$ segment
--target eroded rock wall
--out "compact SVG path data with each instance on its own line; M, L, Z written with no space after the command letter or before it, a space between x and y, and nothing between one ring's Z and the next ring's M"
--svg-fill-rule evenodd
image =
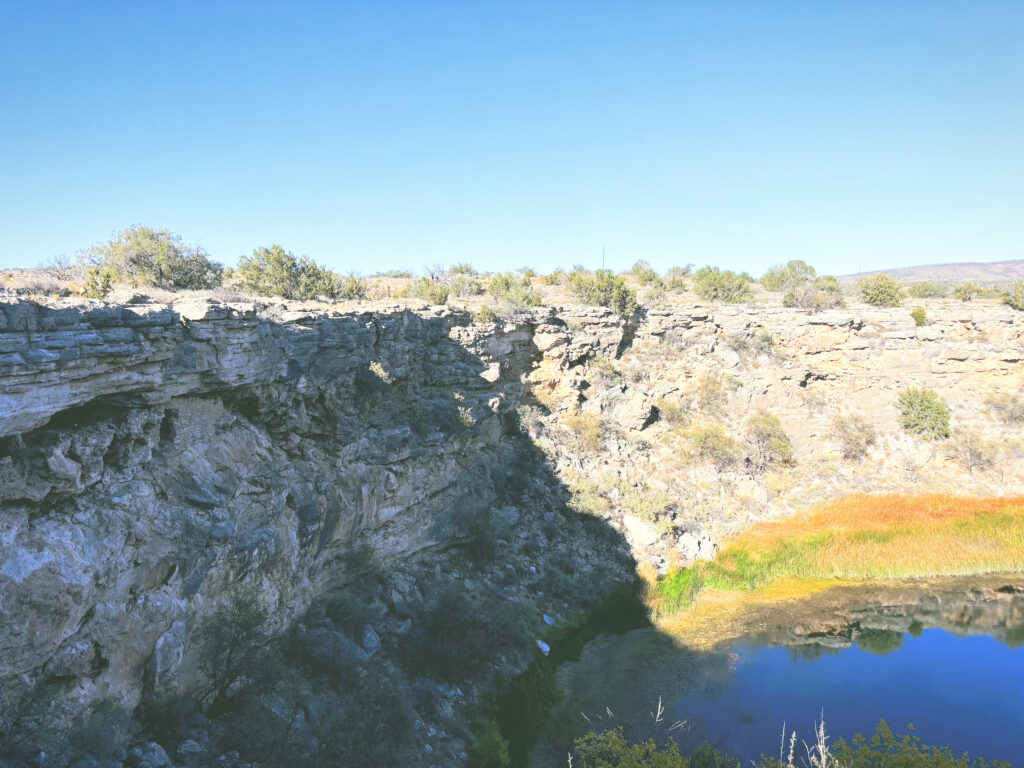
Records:
M318 597L355 579L352 563L369 551L386 573L365 595L371 607L347 634L364 656L398 654L422 613L427 573L477 596L482 604L524 606L538 628L569 615L592 595L631 578L632 557L662 566L712 555L720 538L753 522L851 492L1024 493L1024 459L1017 426L994 416L987 397L1021 392L1024 328L1020 315L998 305L929 304L930 324L917 328L905 309L808 312L777 308L695 306L644 313L625 322L603 308L541 308L495 324L479 325L464 311L379 306L355 310L228 304L186 298L172 305L46 307L28 302L0 305L0 676L5 691L27 691L45 681L59 681L63 697L80 705L112 698L130 707L151 693L186 693L196 678L202 626L245 586L253 587L277 628L292 626ZM902 432L894 405L901 388L933 388L950 403L954 428L999 445L999 462L982 469L966 469L950 441L929 442ZM793 444L793 462L757 472L743 461L746 421L761 409L776 414ZM832 433L835 417L855 414L871 422L877 436L863 458L845 460ZM721 465L694 457L691 431L716 424L737 443L738 460ZM420 750L430 746L439 762L459 759L467 739L421 722ZM493 669L515 670L537 650L529 629L515 648L494 648ZM501 530L488 545L488 564L468 566L462 553L482 524ZM468 713L480 688L446 687L437 696ZM709 376L723 385L713 404L701 398ZM583 523L564 504L571 497Z

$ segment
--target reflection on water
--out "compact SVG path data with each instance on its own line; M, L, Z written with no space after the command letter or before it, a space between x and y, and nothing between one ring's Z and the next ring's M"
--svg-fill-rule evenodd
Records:
M579 661L560 670L559 680L568 697L559 721L544 743L552 755L571 736L591 728L579 714L589 715L596 730L623 725L633 738L644 738L653 732L649 713L661 695L667 704L666 721L686 720L687 726L671 733L684 748L693 748L706 740L749 761L762 753L777 754L783 722L810 740L814 721L823 714L834 738L872 732L881 717L899 732L911 723L923 741L1024 766L1024 584L989 583L951 584L929 591L905 588L833 590L828 596L781 607L774 623L759 621L755 631L715 652L696 652L673 642L655 630L641 630L622 637L601 637L589 646ZM616 716L596 721L607 706Z
M1024 648L1013 649L993 638L981 635L960 637L941 629L926 629L917 638L883 629L873 634L869 649L861 643L820 655L793 652L790 648L743 644L734 649L740 658L729 683L716 691L688 691L676 698L669 710L672 717L688 719L691 728L678 739L683 747L694 747L706 739L735 754L751 759L763 752L775 754L783 721L809 738L812 724L823 712L832 734L849 737L855 732L870 733L881 717L899 732L910 722L927 743L949 745L954 749L1006 760L1024 758Z

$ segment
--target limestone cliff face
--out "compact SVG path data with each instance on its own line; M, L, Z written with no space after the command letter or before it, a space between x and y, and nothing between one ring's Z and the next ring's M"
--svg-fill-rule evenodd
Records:
M182 691L194 676L193 630L243 582L256 584L277 624L285 627L330 581L345 578L341 556L358 542L370 545L380 560L396 564L420 552L453 544L442 517L457 506L497 506L488 476L503 462L503 421L534 354L529 326L480 335L454 313L414 313L398 309L371 313L256 312L252 307L183 302L175 305L52 309L24 302L0 307L0 504L0 680L73 679L82 700L117 697L133 703L144 688Z
M575 491L579 505L610 519L630 540L637 558L661 565L711 555L716 541L761 519L785 514L850 493L904 493L935 492L972 495L1024 494L1024 450L1020 423L1001 416L992 398L1020 396L1024 382L1024 315L997 303L928 302L928 324L917 328L907 309L861 308L812 313L777 307L694 306L647 312L642 321L622 332L615 317L599 311L565 311L566 326L554 333L539 327L535 339L544 356L529 376L536 405L531 433L558 465L560 478ZM950 407L952 437L930 442L902 430L897 405L900 391L911 387L933 389ZM762 410L776 416L792 444L792 461L758 470L749 463L748 421ZM845 457L834 430L836 418L859 417L874 433L863 457ZM716 427L733 443L734 454L722 461L694 455L693 431ZM972 467L963 454L969 437L987 453L987 461Z
M197 675L198 629L244 585L254 586L278 628L294 623L324 590L347 583L354 548L365 547L390 571L363 639L368 655L376 651L380 636L411 631L401 608L418 589L414 574L430 571L469 586L454 551L467 541L467 521L483 510L501 512L492 594L558 617L581 605L580 595L630 577L627 542L635 559L663 565L710 555L720 537L751 522L853 491L1024 492L1024 458L1018 426L995 419L985 401L990 394L1018 394L1024 381L1024 320L998 305L930 304L931 324L918 328L903 309L808 313L780 308L687 307L621 320L606 310L575 307L537 309L514 320L479 326L463 311L383 306L359 310L265 307L188 299L169 305L45 307L28 302L0 305L0 691L24 690L56 679L66 699L83 704L111 698L132 706L149 692L186 692ZM957 458L952 441L929 443L901 432L894 402L907 386L934 388L951 404L954 432L969 430L1000 447L996 464L970 472ZM793 463L757 472L740 460L718 464L693 456L688 430L717 423L743 452L745 423L759 409L775 413L793 443ZM861 414L878 432L864 459L843 460L831 430L835 415ZM552 500L564 487L577 508L622 534L618 540L584 540ZM520 425L546 456L549 473L517 477ZM722 386L712 398L705 389L709 375Z

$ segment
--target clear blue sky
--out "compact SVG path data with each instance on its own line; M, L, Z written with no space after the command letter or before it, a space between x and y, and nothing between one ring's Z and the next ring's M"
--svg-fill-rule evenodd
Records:
M800 257L831 273L928 262L1024 258L1024 2L853 0L846 2L316 2L0 2L0 266L32 266L57 253L72 253L134 223L169 228L229 265L254 247L276 242L336 268L372 271L466 260L486 269L599 263L602 243L617 270L645 257L657 267L704 262L759 273L772 263Z

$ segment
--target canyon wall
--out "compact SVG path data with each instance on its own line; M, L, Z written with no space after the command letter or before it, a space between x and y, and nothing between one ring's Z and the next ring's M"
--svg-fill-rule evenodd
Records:
M507 640L497 641L490 668L515 672L538 650L537 637L591 599L631 579L634 560L661 568L712 554L720 538L748 524L850 492L944 491L976 494L1024 492L1024 457L1017 424L996 417L988 398L1021 392L1024 324L1016 312L991 304L930 303L931 323L918 328L905 310L840 310L811 314L792 309L694 306L644 313L626 322L604 309L541 308L484 326L452 308L376 306L353 309L232 304L186 297L172 305L0 305L0 688L9 702L47 683L67 713L109 699L131 708L149 696L187 693L199 677L204 628L245 586L280 633L300 622L319 597L355 584L370 557L383 571L367 595L368 613L345 630L366 657L400 655L434 586L442 580L495 605L529 606ZM954 436L968 432L998 449L997 461L966 468L952 441L923 441L899 429L897 392L909 386L933 388L951 405ZM765 409L777 417L792 443L792 461L755 469L744 457L748 419ZM877 432L864 456L845 460L833 436L835 417L860 414ZM420 717L416 747L443 761L463 758L468 731L456 737ZM735 442L734 460L716 463L693 453L693 431L714 424ZM464 721L477 702L488 673L477 671L474 685L442 689Z

